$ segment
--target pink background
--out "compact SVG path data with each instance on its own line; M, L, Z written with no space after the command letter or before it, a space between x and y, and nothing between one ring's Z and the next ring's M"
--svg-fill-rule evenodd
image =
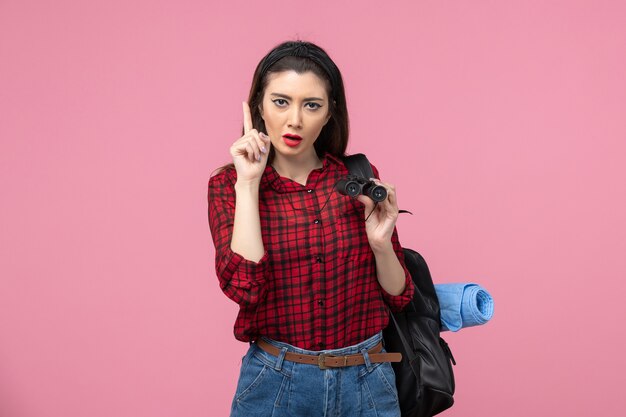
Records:
M241 131L241 101L245 100L255 65L270 48L284 40L300 38L320 43L337 62L345 78L352 129L350 152L367 152L385 180L397 185L400 206L415 213L398 221L401 242L425 255L437 282L475 281L486 287L496 299L495 317L488 325L446 335L456 357L457 403L445 416L616 416L625 412L625 291L626 7L622 1L387 1L383 2L205 1L0 1L0 413L1 417L180 417L225 416L228 412L245 344L235 341L231 330L238 308L220 292L213 266L214 253L207 224L206 187L211 170L228 161L228 147Z

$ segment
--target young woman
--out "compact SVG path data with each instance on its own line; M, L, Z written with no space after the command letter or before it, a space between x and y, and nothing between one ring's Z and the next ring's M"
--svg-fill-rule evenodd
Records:
M216 268L221 290L241 307L233 329L237 339L251 344L243 359L237 389L232 403L231 416L400 416L394 373L390 362L399 360L399 354L386 353L382 345L382 330L388 323L388 308L397 312L411 300L413 290L395 227L399 210L393 185L373 179L388 190L387 200L377 204L364 195L353 199L336 191L337 182L349 174L342 161L348 141L348 118L344 88L340 71L323 49L309 42L291 41L278 45L261 60L255 71L248 101L243 103L243 135L232 144L230 151L233 162L210 178L208 193L209 223L216 251Z

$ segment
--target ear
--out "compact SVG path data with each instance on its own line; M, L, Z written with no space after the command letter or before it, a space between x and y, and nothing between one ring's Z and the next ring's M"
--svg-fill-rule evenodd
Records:
M261 102L258 106L259 113L262 119L264 120L263 115L263 111L262 104Z
M331 112L329 111L324 124L325 126L331 118L332 116L331 117ZM336 102L337 101L333 100L333 103L336 107Z

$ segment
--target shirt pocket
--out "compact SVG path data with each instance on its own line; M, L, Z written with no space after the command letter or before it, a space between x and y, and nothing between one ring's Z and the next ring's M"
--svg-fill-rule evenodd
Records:
M371 250L367 236L364 218L364 207L355 203L347 207L346 211L342 213L338 216L337 226L339 239L338 246L339 255L347 260L361 260L371 255Z

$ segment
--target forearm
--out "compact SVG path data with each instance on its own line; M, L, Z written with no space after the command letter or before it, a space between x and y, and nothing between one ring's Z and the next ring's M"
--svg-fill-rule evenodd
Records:
M236 182L235 187L236 200L231 245L231 250L246 259L254 262L258 262L264 254L264 248L262 239L259 210L259 187L258 183L244 183Z
M393 246L390 241L389 244L375 250L374 251L378 281L384 290L391 295L398 295L402 294L406 286L406 277L405 272L393 248Z

